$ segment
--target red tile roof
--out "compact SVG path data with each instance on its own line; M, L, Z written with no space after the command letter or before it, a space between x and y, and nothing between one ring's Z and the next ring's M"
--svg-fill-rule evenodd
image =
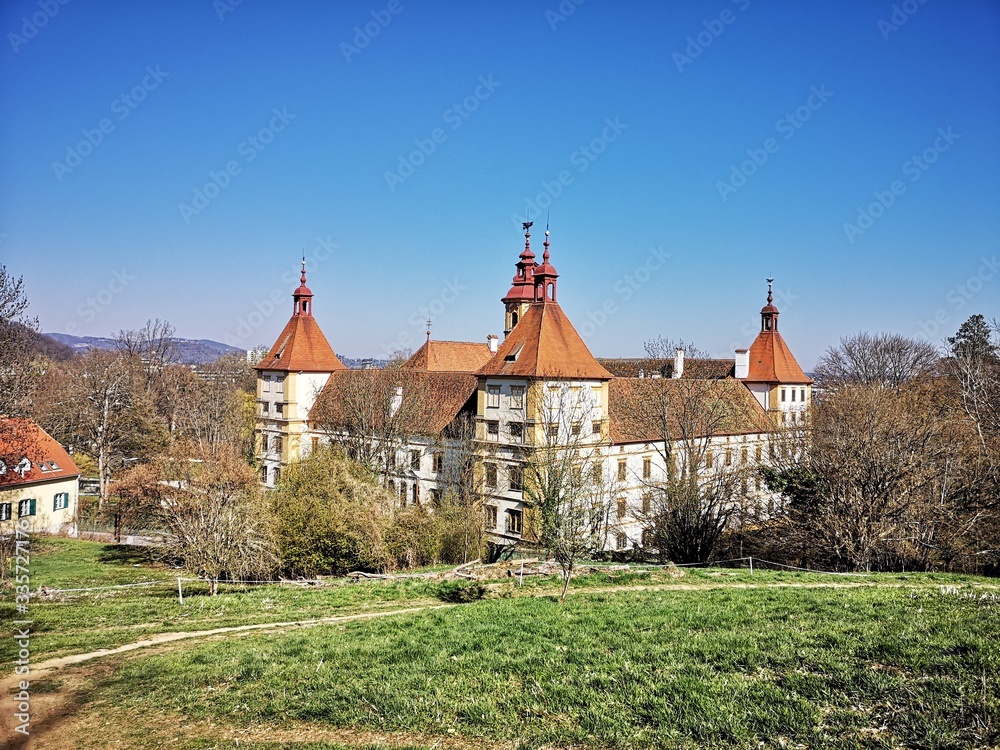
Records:
M749 372L745 380L749 382L772 383L808 384L814 382L804 372L796 361L789 348L777 330L760 332L749 350Z
M428 372L458 372L471 373L476 371L489 361L493 354L486 343L439 341L432 340L425 343L403 366L407 369Z
M533 303L501 345L498 352L478 371L479 375L498 375L582 379L612 379L612 374L595 359L565 314L556 302Z
M600 358L596 360L616 377L638 377L641 371L647 378L656 373L666 378L673 378L674 358ZM719 379L734 376L735 364L734 359L705 359L685 358L682 378Z
M763 433L773 431L774 423L750 391L742 382L735 380L644 378L615 378L609 385L610 436L613 443L652 442L663 440L666 432L674 439Z
M318 397L310 412L310 421L322 428L352 428L378 431L384 428L392 399L398 386L403 387L403 402L397 413L401 416L400 430L413 435L435 435L446 429L464 408L474 413L478 379L473 375L466 373L426 372L398 368L394 369L346 370L334 373Z
M264 359L256 365L257 370L292 372L332 372L347 369L334 352L312 315L293 315Z
M64 448L39 426L30 420L16 418L0 418L0 459L3 470L0 474L0 488L78 477L81 473L72 458ZM25 457L30 463L30 469L22 475L16 470L18 465Z

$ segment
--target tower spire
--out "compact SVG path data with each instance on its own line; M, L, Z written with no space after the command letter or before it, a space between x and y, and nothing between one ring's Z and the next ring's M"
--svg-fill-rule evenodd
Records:
M431 338L431 333L432 321L429 317L426 322L427 324L426 334L427 338L427 342L429 343Z
M774 278L767 278L768 287L767 304L761 309L761 331L776 331L777 327L779 311L777 307L773 305L773 292L772 287Z
M306 260L303 254L301 264L302 264L300 280L300 286L293 293L293 313L297 316L312 316L312 300L313 294L306 284Z

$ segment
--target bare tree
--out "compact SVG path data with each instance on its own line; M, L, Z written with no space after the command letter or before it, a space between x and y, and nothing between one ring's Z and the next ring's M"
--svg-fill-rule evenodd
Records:
M437 480L440 494L435 511L441 518L442 545L444 554L450 561L464 563L477 558L482 558L486 543L484 516L485 501L488 496L484 474L480 466L495 453L491 445L483 446L476 438L476 426L472 414L461 413L456 420L437 436L431 446L435 463L439 465Z
M37 319L30 319L24 316L29 304L25 291L22 277L14 278L8 271L5 265L0 264L0 415L11 416L22 416L28 414L30 401L39 374L32 364L32 334L36 332L38 327Z
M620 428L627 439L648 442L654 449L664 475L643 480L649 495L649 510L642 514L645 530L641 546L655 550L662 559L685 563L709 561L722 535L745 501L756 464L756 447L745 442L725 442L726 436L771 433L775 426L753 401L753 397L738 381L691 379L630 379L612 382L613 393L620 416Z
M104 516L112 522L115 542L120 544L123 531L127 528L133 528L137 525L154 517L159 510L166 493L167 488L163 481L162 473L153 464L140 464L125 470L111 482L109 490L109 499L104 508Z
M682 339L676 340L659 335L654 339L649 340L644 343L644 349L648 358L655 359L674 359L677 348L683 350L686 357L697 359L706 359L710 357L709 353L701 349L691 342L686 342Z
M871 334L864 332L841 338L840 344L827 350L820 358L815 373L817 383L825 389L834 388L845 384L876 385L887 387L899 387L915 378L932 374L939 360L939 353L932 344L890 333Z
M531 397L544 422L537 443L526 450L523 467L524 481L524 501L529 519L524 528L560 566L564 580L560 601L564 603L573 573L579 561L603 549L606 542L613 489L603 479L600 439L585 435L584 425L590 427L596 403L591 389L563 382L538 385Z
M147 375L151 379L166 367L176 362L177 351L174 339L175 329L168 321L158 319L146 321L145 326L139 329L127 330L120 330L114 339L117 350L140 361Z
M161 508L161 522L167 533L167 540L159 549L168 558L179 560L184 567L209 581L211 596L217 595L219 580L268 580L277 568L278 562L272 516L258 486L255 473L236 456L223 456L195 464L188 462L173 464L181 478L173 480L181 486Z

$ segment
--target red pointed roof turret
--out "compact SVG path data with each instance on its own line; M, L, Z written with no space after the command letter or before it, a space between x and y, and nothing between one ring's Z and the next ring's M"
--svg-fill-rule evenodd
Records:
M543 263L534 269L534 299L541 302L556 301L556 280L559 275L555 268L550 264L549 241L549 231L548 226L545 231L545 237L543 259Z
M800 384L809 384L813 381L804 373L778 330L777 322L779 310L773 303L772 285L774 280L769 277L767 304L761 309L761 330L748 352L748 375L742 379L748 382Z
M537 266L536 257L530 247L530 228L534 223L529 221L522 224L525 232L525 247L519 257L519 261L516 265L517 270L513 278L512 287L501 301L505 304L522 301L530 301L534 298L533 285L533 272Z
M312 315L312 301L313 295L310 289L306 285L306 261L303 256L300 281L300 285L293 293L293 315Z
M780 314L778 309L773 303L773 297L772 290L773 278L767 278L768 287L767 304L761 309L761 331L766 331L777 330L778 316Z

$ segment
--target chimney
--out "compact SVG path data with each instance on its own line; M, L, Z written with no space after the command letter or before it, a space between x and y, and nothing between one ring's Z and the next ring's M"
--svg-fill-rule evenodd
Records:
M749 354L747 349L737 349L735 352L735 371L734 375L736 379L746 379L749 374Z
M402 405L403 393L403 386L397 386L396 391L392 398L390 406L390 415L394 417Z
M493 334L487 335L487 342L491 353L497 353L499 346L499 337Z
M684 349L680 348L675 349L674 367L672 377L675 379L681 378L684 370Z

